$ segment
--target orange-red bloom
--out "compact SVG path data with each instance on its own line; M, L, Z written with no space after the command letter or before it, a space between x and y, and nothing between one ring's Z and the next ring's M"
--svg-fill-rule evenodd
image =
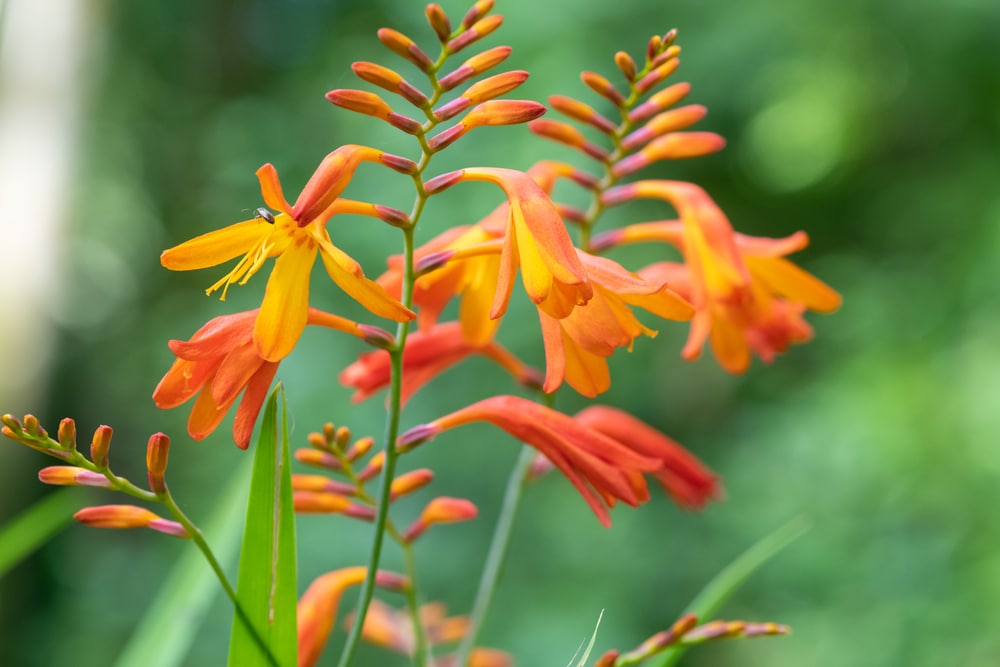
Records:
M275 167L264 164L257 172L265 204L278 212L272 225L257 217L192 239L163 253L160 262L171 270L192 270L216 265L239 256L244 256L232 271L208 289L207 294L221 288L223 300L230 284L245 284L269 257L277 257L254 328L253 337L260 356L267 361L278 361L291 351L306 325L311 270L318 252L331 279L346 292L376 315L399 321L413 319L413 313L387 294L379 285L365 277L359 264L331 242L325 226L330 217L341 212L386 217L385 207L339 198L361 161L377 161L397 169L406 170L400 159L365 146L347 145L336 149L324 159L292 206L285 200Z
M488 341L481 345L471 344L464 336L459 323L442 323L428 329L415 332L408 337L403 355L404 372L401 398L404 403L420 388L435 376L473 354L479 354L494 361L522 383L537 386L542 382L535 369L528 367L503 347L493 341ZM352 402L360 402L388 385L390 380L390 358L387 351L378 350L363 354L340 374L341 383L357 390L352 398Z
M421 426L417 426L400 436L397 446L404 450L433 438L440 432L465 424L480 421L491 423L544 454L570 481L605 526L611 525L608 510L620 500L634 507L650 499L643 473L658 474L661 469L672 466L677 452L661 442L654 442L640 436L618 440L587 424L534 402L513 396L496 396L478 402Z
M674 289L691 300L697 310L682 356L687 359L697 359L705 342L709 341L720 364L729 372L740 373L748 368L751 350L767 362L792 343L808 341L813 332L801 316L806 308L826 313L836 310L842 301L840 295L824 283L782 257L806 246L809 238L803 231L783 239L749 237L735 232L725 215L702 189L692 184L672 181L641 181L613 189L606 194L608 204L639 197L660 198L670 202L678 211L680 219L633 225L606 233L595 239L597 247L651 240L668 242L679 248L684 256L684 265L660 263L639 271L645 279L668 281Z
M540 309L539 314L546 354L546 374L544 390L551 393L561 385L564 379L582 395L592 398L610 388L610 374L606 360L619 346L631 349L634 339L640 335L656 336L656 332L640 324L629 306L640 307L666 319L689 320L695 309L680 296L667 287L667 281L652 279L648 280L629 272L616 262L579 251L579 255L594 288L593 298L585 305L576 308L563 319L555 319Z
M201 440L214 431L242 391L243 396L235 416L233 434L235 444L244 449L248 446L254 425L280 361L269 361L262 357L253 341L255 321L259 320L257 309L213 318L194 334L189 341L172 340L167 344L178 358L154 390L153 399L157 406L164 409L176 407L198 394L188 421L188 433L196 440ZM364 339L370 329L349 320L311 308L307 312L307 322L349 333Z

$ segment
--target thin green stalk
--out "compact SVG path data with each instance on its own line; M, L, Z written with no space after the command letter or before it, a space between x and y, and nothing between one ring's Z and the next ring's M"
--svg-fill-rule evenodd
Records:
M454 665L465 665L472 649L491 602L505 556L525 480L535 453L530 447L524 446L508 480L500 511L470 617L468 630L458 647Z
M412 545L406 542L401 543L405 559L407 576L410 581L410 585L406 592L407 607L414 625L414 649L413 658L415 667L426 667L430 662L430 648L424 625L420 619L420 614L416 583L416 565Z
M199 528L185 515L168 491L157 497L169 510L172 515L185 529L192 540L202 553L222 586L227 596L232 602L239 617L249 631L255 642L274 667L281 667L269 648L252 623L239 601L235 590L229 582L221 565L218 561Z

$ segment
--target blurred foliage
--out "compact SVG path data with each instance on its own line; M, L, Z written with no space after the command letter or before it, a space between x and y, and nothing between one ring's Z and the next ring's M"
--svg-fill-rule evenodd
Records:
M508 65L534 73L517 97L541 99L554 92L590 99L577 74L587 68L614 77L612 54L621 48L639 56L650 34L678 27L684 63L674 79L693 83L690 100L710 107L701 127L727 136L729 148L711 158L654 167L654 175L697 181L713 195L740 231L777 237L805 228L814 242L796 261L842 291L846 305L833 317L812 317L818 339L743 377L728 377L709 357L690 365L677 358L685 327L663 324L660 337L613 358L614 387L601 401L628 408L683 441L724 477L728 499L700 514L682 514L663 496L639 511L619 508L612 531L603 531L568 484L554 476L529 488L483 643L508 649L525 665L566 664L605 608L595 651L629 647L668 625L703 584L744 548L796 514L809 518L814 530L752 579L722 615L789 624L791 637L700 646L685 658L688 665L740 666L993 664L1000 651L1000 527L994 509L999 502L1000 302L1000 48L1000 5L993 0L867 2L835 0L689 3L500 0L505 26L485 44L514 46ZM89 97L71 226L71 275L58 316L61 340L48 403L33 409L47 427L73 415L83 431L103 422L115 426L114 466L141 478L145 437L158 429L175 435L171 486L195 519L206 516L227 475L243 457L222 428L208 443L190 443L183 435L187 409L159 412L146 397L172 360L165 339L186 338L209 317L257 305L264 277L233 291L225 305L200 293L222 273L167 274L156 260L161 249L249 215L260 202L254 169L272 161L293 193L328 151L343 143L365 143L410 156L413 145L386 124L333 108L321 96L332 87L364 87L349 73L352 60L369 60L416 72L378 44L374 30L388 25L429 43L420 3L387 0L359 3L331 0L104 2L93 46ZM11 665L111 665L172 562L188 545L146 534L103 532L74 526L0 582L0 658ZM437 470L436 492L474 499L483 520L435 531L419 545L423 593L459 612L469 607L507 470L517 447L495 431L469 429L459 437L442 438L402 463ZM281 370L298 439L330 419L361 434L381 434L382 399L353 407L332 380L362 347L311 330ZM473 163L524 168L541 157L573 158L565 151L516 127L479 129L434 160L432 174ZM300 519L301 586L328 569L364 562L368 547L368 527L339 518ZM483 362L473 361L435 382L406 408L404 426L427 420L504 381ZM368 220L345 217L330 227L335 239L377 276L387 248L398 248L398 232ZM497 191L468 185L431 201L422 240L448 225L474 220L499 202ZM408 208L406 181L372 165L361 168L348 196ZM20 467L0 518L13 515L41 493L33 473L46 462L28 452L7 456L5 465ZM230 614L220 598L187 664L223 664ZM542 358L532 313L524 308L509 315L500 337L537 364ZM326 284L314 293L319 305L348 315L361 313ZM668 216L649 203L614 211L607 223ZM380 651L365 649L358 664L395 664ZM441 3L456 20L467 10L466 0ZM583 403L566 392L557 401L564 410ZM80 506L103 496L80 489Z

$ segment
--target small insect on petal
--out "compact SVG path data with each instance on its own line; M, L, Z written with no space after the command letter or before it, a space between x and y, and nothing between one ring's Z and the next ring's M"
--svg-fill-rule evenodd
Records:
M255 208L255 219L262 220L270 224L275 224L275 218L272 212L266 208L262 207Z

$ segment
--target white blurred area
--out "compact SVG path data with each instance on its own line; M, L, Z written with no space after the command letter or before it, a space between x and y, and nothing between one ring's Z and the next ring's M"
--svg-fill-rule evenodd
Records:
M72 183L77 172L77 148L89 60L93 52L96 3L89 0L0 0L0 208L0 398L0 411L20 414L39 409L54 341L53 309L58 302L60 287L67 278L63 269L68 252L66 232L74 204Z

